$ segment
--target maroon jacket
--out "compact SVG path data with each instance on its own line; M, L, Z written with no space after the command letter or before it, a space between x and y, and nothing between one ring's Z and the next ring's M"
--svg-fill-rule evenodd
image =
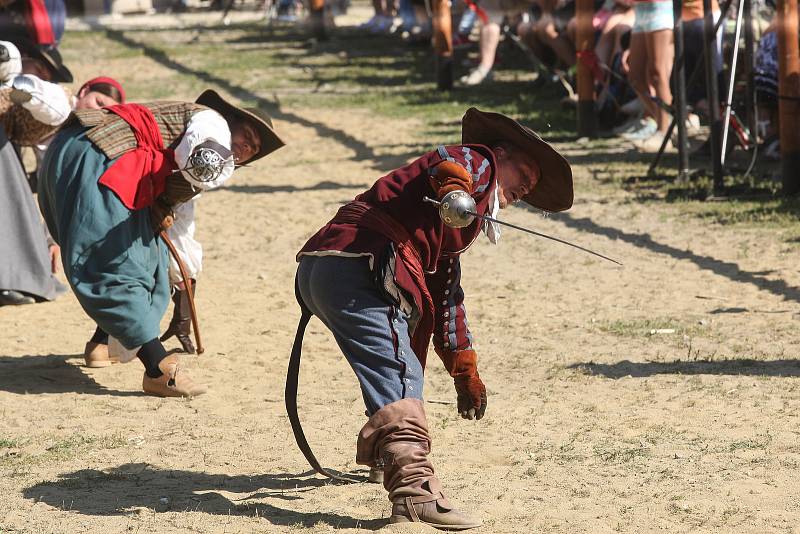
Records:
M481 232L483 223L477 219L469 227L458 229L447 227L440 218L436 206L423 201L424 197L436 197L429 178L434 172L436 165L447 159L461 164L473 177L473 193L478 213L490 215L496 186L496 164L491 150L483 145L456 145L439 148L424 155L407 166L394 170L374 183L372 187L354 199L380 209L404 227L419 255L425 272L425 283L434 303L433 340L437 348L452 351L471 348L472 340L467 324L463 290L460 285L460 268L459 255L471 245ZM352 223L337 223L334 219L322 228L303 246L298 255L334 251L369 257L374 270L376 262L383 261L391 241L387 236ZM403 263L398 258L395 262L394 283L412 297L418 311L423 311L421 291ZM417 354L424 367L427 354Z

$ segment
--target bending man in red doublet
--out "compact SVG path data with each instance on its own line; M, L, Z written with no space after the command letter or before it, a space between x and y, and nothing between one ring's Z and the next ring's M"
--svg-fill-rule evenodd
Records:
M391 522L421 521L442 529L476 528L480 523L459 512L446 500L428 457L431 442L422 401L423 377L429 340L454 380L460 415L467 419L482 419L486 409L486 390L477 370L477 358L467 324L458 258L483 231L493 243L499 238L499 228L477 219L463 229L445 226L434 206L423 201L425 197L439 199L456 189L473 196L478 214L495 215L497 210L519 200L548 211L562 211L572 206L572 173L568 162L536 134L506 116L469 109L462 121L462 145L442 146L406 166L392 171L347 205L298 252L297 293L301 306L318 317L331 331L358 378L370 419L358 435L357 463L384 470L384 485L393 504Z

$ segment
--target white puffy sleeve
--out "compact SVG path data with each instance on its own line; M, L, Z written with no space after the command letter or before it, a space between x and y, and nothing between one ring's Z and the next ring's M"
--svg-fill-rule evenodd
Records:
M175 149L175 159L185 180L196 187L205 190L217 188L230 178L234 169L234 163L231 151L231 134L228 124L220 114L212 110L203 110L193 115L188 123L183 136ZM189 164L190 157L201 145L209 147L220 156L222 160L220 172L210 181L207 176L200 176Z
M63 88L59 85L42 80L34 75L18 75L13 82L13 88L29 95L30 99L22 103L23 107L29 111L35 120L50 126L57 126L64 122L72 111L69 97Z

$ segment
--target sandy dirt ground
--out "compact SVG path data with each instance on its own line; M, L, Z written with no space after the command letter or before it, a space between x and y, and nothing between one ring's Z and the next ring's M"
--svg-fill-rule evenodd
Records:
M563 532L800 532L798 414L798 249L786 243L781 229L720 226L681 214L680 205L639 204L627 193L599 185L597 155L571 142L561 146L575 164L576 204L570 212L545 218L517 206L502 213L508 219L594 248L626 263L623 269L562 246L506 230L498 247L481 238L462 258L467 309L490 398L486 418L477 423L456 417L452 383L431 352L425 395L433 440L432 460L451 497L484 522L482 533ZM433 532L431 528L387 526L389 508L383 488L370 484L336 485L312 474L294 443L282 400L285 370L299 312L293 296L294 253L333 212L396 163L404 144L440 142L420 135L419 119L385 119L383 128L370 127L370 110L291 109L293 121L278 120L276 126L289 145L256 167L242 170L225 189L204 195L198 204L199 236L205 247L205 269L198 283L198 303L207 353L186 359L193 378L209 385L209 394L190 400L158 399L141 394L142 367L136 362L95 370L82 367L81 350L94 328L70 293L48 304L0 310L0 532ZM324 464L338 470L364 472L354 461L355 437L365 420L358 385L330 336L315 319L307 332L300 384L301 414L309 440ZM369 149L364 157L329 131L343 132ZM75 70L89 73L89 60Z

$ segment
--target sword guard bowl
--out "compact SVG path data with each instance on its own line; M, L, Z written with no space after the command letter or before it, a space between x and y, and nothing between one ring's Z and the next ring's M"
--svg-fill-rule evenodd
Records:
M454 190L444 195L440 201L439 210L440 219L448 226L454 228L461 228L469 226L474 221L475 217L470 212L476 212L476 205L474 200L467 192L460 190Z

